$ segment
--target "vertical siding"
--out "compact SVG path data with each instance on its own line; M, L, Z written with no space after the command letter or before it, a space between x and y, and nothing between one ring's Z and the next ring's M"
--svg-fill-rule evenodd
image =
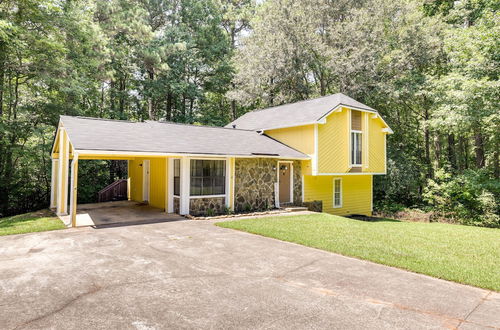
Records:
M334 112L328 116L326 124L322 124L318 125L318 166L319 173L343 173L348 172L349 156L349 110L345 108L340 112Z
M129 161L129 167L130 193L130 198L134 201L141 202L143 199L142 186L143 188L143 170L142 165L143 159L139 158L134 159Z
M166 158L152 158L150 161L150 200L149 204L154 207L165 209L166 187Z
M323 212L339 215L360 214L367 215L371 215L372 199L372 175L356 175L334 176L314 176L306 175L304 178L304 201L322 200L323 204ZM342 178L342 208L333 208L333 182L334 178Z
M266 131L265 134L289 146L306 154L314 154L314 125L306 125L304 126L286 128Z

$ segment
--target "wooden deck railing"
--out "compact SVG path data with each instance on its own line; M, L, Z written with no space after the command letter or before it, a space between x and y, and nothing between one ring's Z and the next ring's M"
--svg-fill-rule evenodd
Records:
M122 200L127 200L127 179L120 179L107 186L98 192L98 202L102 202Z

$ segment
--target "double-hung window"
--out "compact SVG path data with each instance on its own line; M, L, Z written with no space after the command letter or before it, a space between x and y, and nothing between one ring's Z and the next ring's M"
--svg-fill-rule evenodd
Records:
M354 166L361 166L362 164L362 132L360 131L356 131L352 130L351 133L351 164Z
M226 164L225 160L191 160L190 190L190 195L193 196L221 195L225 195L225 168Z
M334 181L333 202L333 206L334 208L338 208L342 207L342 179L340 178L335 178Z

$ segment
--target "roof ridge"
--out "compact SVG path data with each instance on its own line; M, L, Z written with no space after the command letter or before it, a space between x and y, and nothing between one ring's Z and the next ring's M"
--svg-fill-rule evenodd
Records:
M220 129L231 130L245 131L254 132L258 133L257 132L256 130L246 129L236 128L228 127L214 126L204 125L200 125L185 123L180 123L168 121L146 121L149 122L164 124L167 124L178 125L195 127L210 128Z
M144 122L128 120L117 119L103 118L95 117L79 116L61 115L59 116L62 117L68 117L75 118L92 120L107 121L123 122L134 123L144 123Z
M335 94L331 94L317 97L309 99L297 101L296 102L288 103L283 104L269 107L260 109L256 109L249 112L247 112L247 113L263 111L264 110L270 110L279 107L288 105L292 105L305 102L316 100L323 98L329 97L340 94L341 94L345 96L348 96L342 93L333 93Z

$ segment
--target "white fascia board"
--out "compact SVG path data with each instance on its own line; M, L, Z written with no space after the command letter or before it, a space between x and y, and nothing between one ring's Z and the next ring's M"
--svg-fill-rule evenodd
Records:
M186 157L213 158L217 157L220 158L232 157L237 158L267 158L282 159L303 160L307 160L311 158L307 156L305 157L291 157L268 155L243 155L221 154L201 154L179 153L150 152L127 151L105 150L97 150L79 149L75 149L75 152L79 152L80 156L103 155L111 155L109 156L118 155L145 156L152 156L156 157L161 156Z

